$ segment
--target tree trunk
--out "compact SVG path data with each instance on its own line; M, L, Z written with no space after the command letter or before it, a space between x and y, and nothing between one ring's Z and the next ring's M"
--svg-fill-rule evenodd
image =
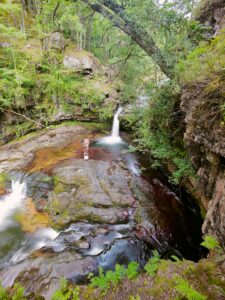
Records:
M89 51L91 50L91 46L92 32L92 28L94 15L94 11L89 17L87 21L86 30L85 47L86 50Z
M93 10L101 14L112 22L116 26L127 34L147 53L160 68L164 74L170 78L174 78L174 72L173 67L164 56L161 51L156 44L154 40L145 29L138 24L130 20L127 16L122 6L118 5L112 0L102 0L101 4L99 1L88 0L81 0L90 6Z

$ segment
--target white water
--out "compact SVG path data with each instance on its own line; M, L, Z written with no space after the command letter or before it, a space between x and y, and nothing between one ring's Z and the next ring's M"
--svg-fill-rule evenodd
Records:
M14 214L21 208L23 207L23 202L26 196L26 186L25 182L21 183L18 181L13 181L12 184L12 192L0 199L0 232L4 230L8 227L14 222L13 219Z
M112 131L111 135L100 140L102 141L99 142L103 143L110 144L122 143L123 142L119 135L120 122L119 121L119 116L123 109L122 107L119 107L114 116L113 124L112 129Z
M12 190L9 194L4 196L5 197L0 198L0 232L2 232L15 224L14 216L19 210L24 209L24 201L26 197L26 183L24 182L22 183L18 180L12 182ZM46 228L44 229L40 229L30 235L27 235L27 237L22 243L21 247L18 251L14 253L10 260L11 263L17 263L23 260L27 257L33 252L47 245L58 246L53 244L55 239L60 234L51 228Z
M23 245L21 249L19 249L16 253L15 252L10 260L10 262L11 262L15 264L20 262L27 258L27 257L35 251L40 249L45 246L49 246L56 247L58 246L56 242L53 241L57 238L57 236L60 234L51 228L43 228L45 229L40 229L36 231L36 232L29 236L27 238L23 243Z
M119 137L119 120L118 118L123 109L122 107L119 107L115 115L114 114L114 118L112 130L112 137Z

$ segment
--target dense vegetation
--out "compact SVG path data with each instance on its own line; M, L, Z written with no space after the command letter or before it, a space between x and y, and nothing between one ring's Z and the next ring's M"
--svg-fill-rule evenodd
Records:
M1 43L0 56L0 110L3 116L12 116L12 121L2 129L2 138L15 134L19 136L36 128L41 128L56 120L58 113L66 115L76 110L80 107L79 111L86 117L94 114L97 118L106 119L112 116L114 105L108 102L104 105L105 93L96 83L103 76L98 74L88 77L83 74L74 72L63 65L64 50L51 47L51 33L60 32L66 40L66 49L89 50L110 70L110 80L116 90L120 91L120 103L133 104L133 113L127 116L127 121L136 133L139 150L149 148L157 166L162 161L166 163L172 163L174 172L172 180L176 183L193 173L185 150L181 141L174 139L174 128L171 120L179 95L180 89L179 82L181 77L188 82L197 71L202 74L202 70L193 71L196 55L201 55L201 50L195 50L204 39L205 26L194 20L190 20L190 16L196 4L195 1L174 1L162 4L155 1L142 1L141 6L139 1L105 1L104 5L109 8L114 18L123 18L141 34L148 34L159 50L160 56L156 59L157 53L150 55L145 48L138 45L133 35L123 33L114 22L95 12L90 5L89 1L59 1L54 0L46 1L16 1L4 0L0 8L0 39ZM168 80L161 70L160 57L165 61L167 66L173 74L173 80ZM145 104L141 106L137 99L139 95L145 96ZM192 64L192 68L188 65L189 60Z
M31 1L24 2L10 1L4 0L0 8L0 38L2 46L0 52L0 110L6 115L12 114L16 115L16 121L9 127L4 129L2 135L7 135L14 131L19 135L23 134L36 127L40 128L50 123L58 111L62 110L66 113L74 110L77 106L82 108L83 114L88 115L90 110L104 119L112 115L113 106L103 105L104 95L95 85L96 78L87 78L83 76L65 68L62 63L63 56L61 52L46 45L49 36L53 32L60 31L67 40L70 48L73 43L79 49L85 49L93 52L103 64L110 67L115 85L121 92L120 98L123 103L131 103L134 107L133 112L126 118L136 133L139 150L148 148L155 159L156 167L162 161L166 163L172 163L173 175L172 180L177 184L181 179L194 174L181 140L174 139L174 130L182 132L182 126L175 130L174 123L174 111L180 91L180 83L189 84L208 80L207 90L212 93L220 86L223 86L224 60L224 31L213 42L205 41L204 35L205 27L187 17L193 10L195 3L191 1L175 1L161 5L151 1L143 1L142 6L136 1L129 1L121 6L128 19L136 26L143 27L151 35L161 52L168 65L173 66L174 80L168 80L161 71L155 60L148 56L145 51L138 46L129 35L124 34L113 23L95 12L81 1L72 2L51 0L47 2ZM149 101L142 107L136 103L138 95L144 95ZM224 112L224 104L220 109ZM123 87L121 91L121 81Z

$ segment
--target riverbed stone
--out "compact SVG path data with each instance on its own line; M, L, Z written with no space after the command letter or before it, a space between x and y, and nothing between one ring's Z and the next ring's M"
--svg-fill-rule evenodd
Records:
M79 245L79 248L82 249L89 249L90 248L90 244L89 243L84 241L85 242L81 242Z

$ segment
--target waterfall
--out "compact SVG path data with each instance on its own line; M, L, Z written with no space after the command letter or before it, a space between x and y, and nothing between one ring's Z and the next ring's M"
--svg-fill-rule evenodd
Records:
M120 123L119 120L119 116L123 109L122 107L119 107L114 116L112 130L111 135L101 139L99 142L101 144L119 144L124 143L120 137L119 134L119 127Z
M20 209L26 196L26 185L24 182L22 183L18 180L12 182L12 190L11 192L0 199L0 231L6 230L4 229L8 227L14 222L13 221L13 217L16 211Z
M112 137L119 137L119 124L120 126L119 120L118 118L120 113L122 112L123 108L121 107L119 107L114 116L113 124L112 129Z

